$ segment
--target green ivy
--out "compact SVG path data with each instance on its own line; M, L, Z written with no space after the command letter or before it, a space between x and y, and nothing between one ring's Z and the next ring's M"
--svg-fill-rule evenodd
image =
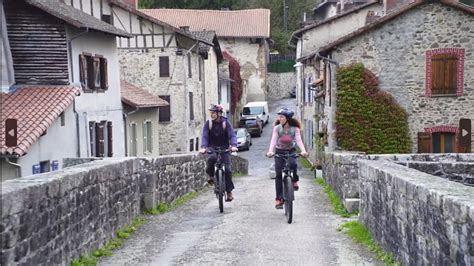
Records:
M354 64L347 67L343 67L339 69L336 77L338 86L336 119L337 131L336 135L338 144L343 150L360 151L372 154L391 153L409 153L412 145L410 139L407 118L407 114L404 109L398 105L390 94L379 90L377 78L369 70L365 69L363 64Z

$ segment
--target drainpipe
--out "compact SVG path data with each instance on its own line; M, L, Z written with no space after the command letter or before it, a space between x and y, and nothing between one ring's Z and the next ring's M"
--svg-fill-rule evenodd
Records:
M337 145L335 134L336 127L335 123L336 113L336 108L337 104L335 100L332 100L335 98L336 90L332 85L332 70L330 64L335 65L337 69L340 64L335 60L334 60L329 57L324 57L318 52L316 56L324 61L329 62L327 74L329 76L328 79L331 85L329 88L330 92L330 96L328 100L330 101L331 105L328 114L328 123L327 127L328 137L328 148L330 152L334 151L336 149Z
M189 120L188 116L189 106L189 92L187 84L187 81L189 73L185 73L184 81L185 93L185 113L186 141L187 145L186 145L185 149L186 151L189 146ZM183 65L187 70L188 68L186 64L187 55L191 53L192 49L200 42L196 41L184 54L183 59ZM194 137L194 132L193 135Z
M80 37L85 34L89 32L89 28L85 28L87 29L85 31L80 33L73 36L67 41L68 45L68 50L69 60L71 75L71 83L74 83L74 70L73 66L72 49L72 41L75 39ZM76 133L77 139L76 156L80 158L80 141L79 114L77 113L76 106L76 101L74 98L73 103L73 111L75 115L76 123Z
M17 167L18 171L17 169L17 174L18 176L16 177L21 177L22 175L22 170L21 165L13 162L11 162L9 157L5 157L7 163L16 167ZM15 157L13 158L17 158L19 157Z

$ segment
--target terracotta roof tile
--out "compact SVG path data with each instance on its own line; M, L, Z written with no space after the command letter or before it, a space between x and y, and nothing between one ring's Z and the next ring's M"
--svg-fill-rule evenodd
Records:
M140 9L143 13L170 24L176 27L185 26L189 26L191 31L215 31L219 37L250 37L270 38L270 9L264 9L234 10L233 11L213 10L178 9Z
M23 156L31 146L61 114L68 106L72 104L74 97L79 94L79 89L69 86L30 86L17 89L14 93L1 93L1 107L0 144L0 154L5 154ZM6 147L5 138L5 123L6 119L17 119L17 134L18 138L16 147Z
M128 82L124 80L121 80L121 86L122 102L123 102L133 107L145 108L149 107L153 107L168 106L169 104L168 102L151 93Z

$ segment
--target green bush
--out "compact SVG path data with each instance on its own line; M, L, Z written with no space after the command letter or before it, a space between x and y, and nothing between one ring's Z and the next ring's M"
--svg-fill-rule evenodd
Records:
M338 70L337 77L338 90L337 97L336 125L337 129L337 143L343 150L360 151L372 154L389 153L407 153L411 151L411 141L409 135L409 131L406 111L398 105L390 94L379 90L377 78L369 70L365 69L363 64L355 64L347 67L343 67Z

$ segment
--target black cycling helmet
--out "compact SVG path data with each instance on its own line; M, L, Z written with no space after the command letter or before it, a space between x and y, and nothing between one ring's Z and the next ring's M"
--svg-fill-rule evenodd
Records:
M286 107L284 107L280 109L277 113L279 115L283 115L288 119L292 118L294 114L295 113Z
M223 111L223 106L218 104L211 104L210 108L208 109L209 111L222 113Z

